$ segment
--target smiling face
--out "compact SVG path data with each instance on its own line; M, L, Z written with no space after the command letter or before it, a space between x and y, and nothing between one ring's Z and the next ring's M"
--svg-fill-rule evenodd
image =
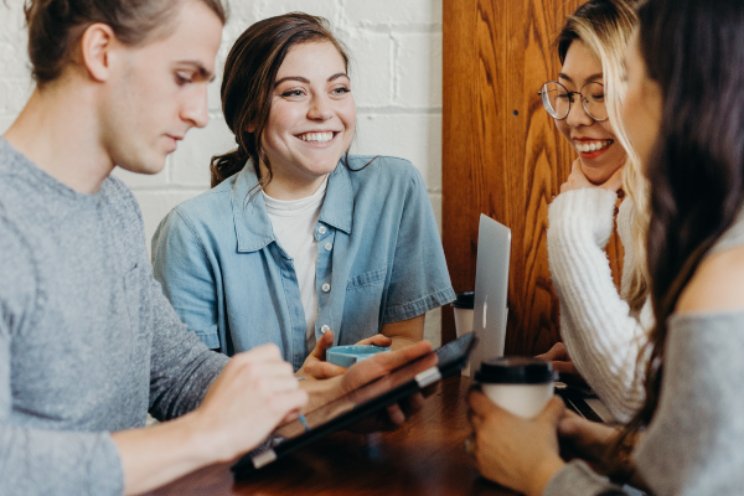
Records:
M355 131L356 109L344 60L334 44L328 41L302 43L294 46L289 50L277 73L268 121L262 135L263 150L271 165L272 179L264 188L267 193L277 198L288 199L305 197L315 192L328 174L334 170L343 154L349 149Z
M620 143L616 139L609 120L597 122L584 112L580 97L575 97L568 116L562 120L555 120L556 126L563 135L572 143L578 154L583 174L594 184L602 184L626 161L626 154ZM568 50L559 77L559 82L572 92L578 92L587 84L593 82L603 83L602 66L598 57L581 40L574 40Z
M221 40L222 24L216 14L200 1L191 0L183 3L167 35L141 45L129 46L121 44L112 54L112 76L102 97L101 138L104 147L114 163L132 172L156 173L163 169L167 155L175 151L177 144L191 127L204 127L207 122L207 86L212 76L216 54Z

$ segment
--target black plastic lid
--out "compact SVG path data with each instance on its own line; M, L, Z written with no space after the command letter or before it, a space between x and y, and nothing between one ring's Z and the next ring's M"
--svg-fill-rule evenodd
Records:
M452 303L453 307L458 308L474 309L474 291L467 291L465 292L461 292L456 295L456 300Z
M555 374L551 363L536 358L526 357L503 357L499 358L494 358L484 361L475 375L475 381L487 384L539 384L551 382L555 379Z

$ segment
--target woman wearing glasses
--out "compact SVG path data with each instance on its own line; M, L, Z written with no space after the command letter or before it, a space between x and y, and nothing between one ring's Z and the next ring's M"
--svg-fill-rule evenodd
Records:
M618 118L618 105L624 93L621 65L623 53L637 19L630 2L625 0L591 0L580 7L567 21L558 38L558 52L562 67L557 80L544 83L541 93L543 104L559 130L570 142L578 154L568 178L549 208L548 251L551 274L560 302L561 336L565 344L559 343L541 357L556 360L570 359L575 367L603 401L616 419L627 420L643 401L642 375L636 373L636 361L646 330L652 324L652 313L648 301L643 267L645 249L643 244L641 208L639 189L643 187L638 178L636 162L628 150L624 129ZM617 228L625 253L620 293L615 287L605 249L614 226L617 211ZM571 364L555 364L560 369Z

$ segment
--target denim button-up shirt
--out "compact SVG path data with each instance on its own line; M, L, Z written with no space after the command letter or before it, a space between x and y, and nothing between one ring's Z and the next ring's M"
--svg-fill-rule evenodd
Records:
M398 158L350 156L348 167L341 162L331 174L313 237L319 245L316 267L316 287L319 308L315 325L316 339L327 329L333 329L335 344L352 344L379 331L384 324L413 318L455 299L428 197L419 174L409 162ZM289 362L299 369L308 353L305 341L306 323L293 262L275 238L253 166L249 165L211 190L179 205L161 223L153 239L154 271L170 301L185 323L211 347L230 354L270 342L275 343Z

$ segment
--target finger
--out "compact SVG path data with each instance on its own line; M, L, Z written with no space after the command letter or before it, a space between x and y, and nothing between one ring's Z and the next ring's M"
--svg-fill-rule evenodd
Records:
M562 416L565 409L565 405L561 399L557 396L553 396L541 413L538 416L539 419L548 421L552 424L557 425Z
M473 412L473 416L484 416L493 411L496 407L494 404L489 398L479 391L473 390L468 395L468 403Z
M575 374L576 372L575 366L572 362L564 361L555 361L555 360L551 362L554 370L559 373L566 374L566 373L571 374Z
M378 334L361 340L356 344L361 345L389 346L392 342L392 339L382 334Z
M389 353L380 353L367 360L376 360L377 364L382 366L388 370L393 370L415 359L423 356L432 351L432 347L430 343L426 341L421 341L414 344Z
M402 425L405 421L406 417L402 410L396 403L387 407L388 417L389 421L395 426Z
M326 350L333 345L333 332L330 329L320 336L315 345L309 356L313 356L321 360L325 360Z
M344 374L347 370L346 368L327 362L314 360L306 363L304 369L304 373L316 379L326 379Z

